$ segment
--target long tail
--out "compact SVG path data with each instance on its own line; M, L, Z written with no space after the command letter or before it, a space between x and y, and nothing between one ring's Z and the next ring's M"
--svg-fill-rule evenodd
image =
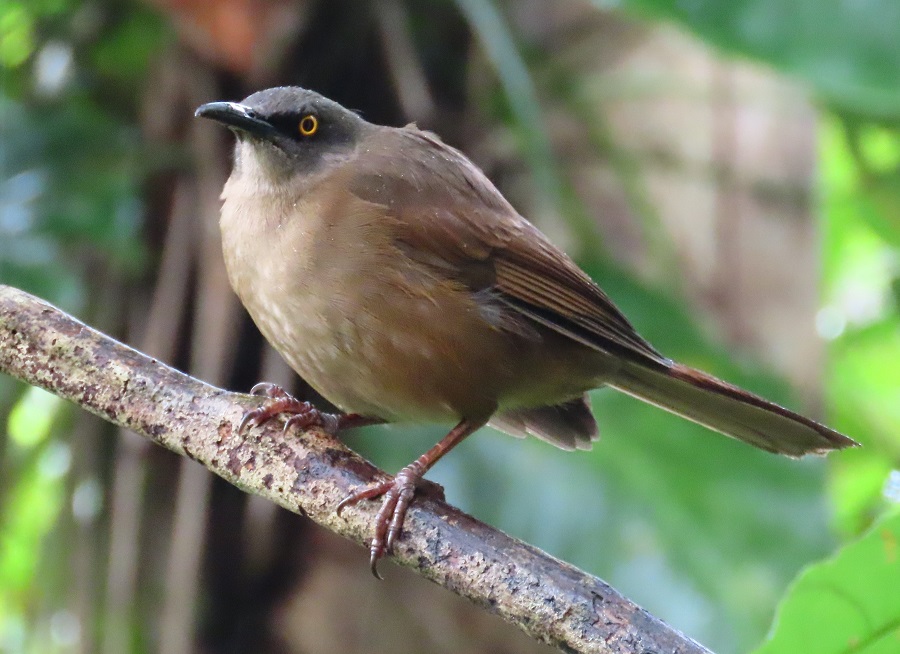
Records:
M619 390L719 432L767 451L798 457L808 453L823 454L829 451L859 445L854 440L823 425L700 371L678 364L665 368L653 368L635 363L627 363L611 385Z

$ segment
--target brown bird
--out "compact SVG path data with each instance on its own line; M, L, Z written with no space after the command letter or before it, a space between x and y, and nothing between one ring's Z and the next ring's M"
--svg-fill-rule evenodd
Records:
M795 457L857 445L853 440L825 426L704 373L669 360L642 338L596 283L509 204L487 177L462 153L414 125L398 128L376 125L313 91L285 86L254 93L241 103L215 102L201 106L195 114L229 126L237 136L234 169L222 192L221 231L229 281L265 337L301 377L346 414L328 415L266 383L253 389L270 396L259 409L246 413L240 429L284 413L292 415L285 425L319 425L331 431L378 422L419 421L456 423L446 437L390 481L349 495L337 508L384 495L370 550L372 570L398 537L417 483L439 458L485 423L520 438L530 434L564 449L588 449L598 433L585 391L607 385L758 448Z

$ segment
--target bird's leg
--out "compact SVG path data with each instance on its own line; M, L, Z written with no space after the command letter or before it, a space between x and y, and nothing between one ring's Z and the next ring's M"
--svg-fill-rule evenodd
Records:
M461 420L446 436L427 452L399 472L392 480L384 482L372 487L353 492L341 501L337 508L338 516L346 506L353 505L363 500L384 496L382 505L375 519L375 533L370 546L370 564L372 572L377 578L382 579L377 570L378 560L391 550L401 531L404 519L417 487L424 481L422 477L441 457L462 441L466 437L484 425L486 421Z
M344 429L383 423L383 420L355 414L333 414L320 411L310 403L296 399L279 386L271 383L258 383L250 391L252 395L264 395L267 399L259 407L246 411L243 416L238 428L238 433L242 433L248 426L261 425L279 414L290 414L283 427L285 433L292 427L306 428L316 426L332 434Z

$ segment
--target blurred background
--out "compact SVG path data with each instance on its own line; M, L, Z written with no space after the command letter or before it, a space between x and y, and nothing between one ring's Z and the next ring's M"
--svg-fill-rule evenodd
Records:
M313 396L264 343L226 285L218 235L219 192L230 168L231 135L192 115L201 102L238 99L279 83L308 86L382 124L418 123L471 155L520 211L575 257L662 352L822 419L866 445L822 460L793 462L754 450L610 391L592 396L603 439L588 453L569 453L485 430L440 463L430 476L446 487L448 499L473 515L600 576L655 614L721 654L751 651L762 642L789 582L804 565L829 555L890 509L889 479L900 464L900 5L893 0L593 0L384 0L1 0L0 19L0 282L30 291L145 352L215 384L242 391L265 379ZM491 615L387 562L384 583L372 579L364 551L269 503L243 494L201 468L25 385L0 376L0 652L292 652L549 652ZM345 434L350 445L392 473L436 442L446 428L386 426Z

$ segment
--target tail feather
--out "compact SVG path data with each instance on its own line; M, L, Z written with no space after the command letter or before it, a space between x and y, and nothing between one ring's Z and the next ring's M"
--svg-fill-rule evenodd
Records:
M657 368L630 362L625 364L611 385L619 390L714 430L768 451L798 457L807 454L823 454L829 451L858 445L855 441L834 430L753 394L694 369L678 364L665 368Z
M508 434L519 437L533 436L566 450L590 449L592 441L598 438L597 425L590 408L589 397L585 396L558 405L533 408L511 410L492 416L489 425Z

